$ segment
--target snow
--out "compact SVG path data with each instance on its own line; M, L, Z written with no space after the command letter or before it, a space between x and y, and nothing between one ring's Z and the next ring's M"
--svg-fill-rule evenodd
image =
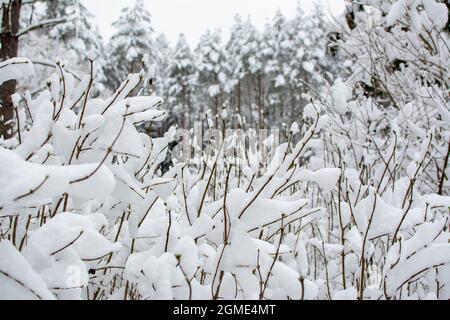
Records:
M450 263L450 248L447 244L444 243L440 244L436 244L419 251L408 259L402 262L390 270L386 276L385 281L387 294L392 297L401 286L409 281L413 281L416 277L438 266Z
M311 61L308 61L304 62L302 66L303 66L304 69L308 72L313 73L315 68L315 67L314 63L310 62Z
M297 122L294 122L291 127L290 131L292 135L295 135L299 133L300 131L299 126Z
M14 58L1 62L0 63L0 85L7 81L12 80L16 80L22 77L28 77L34 75L34 69L33 65L29 59L23 58Z
M403 0L399 0L401 1L396 1L392 6L386 18L386 24L388 27L393 25L398 19L406 13L407 7L407 3Z
M424 196L424 201L433 207L450 207L450 197L448 196L442 196L434 194L432 195L430 195Z
M52 219L30 237L29 242L24 251L24 255L35 265L39 266L45 263L45 259L49 259L53 255L63 253L63 250L74 250L82 260L96 260L112 252L118 251L121 247L120 243L113 244L99 234L100 229L108 224L105 218L99 215L83 216L67 213L63 213Z
M317 183L322 190L326 192L332 190L336 187L338 180L341 175L341 171L338 169L321 169L321 170L314 172L307 170L303 170L295 177L298 179L304 181L308 181Z
M7 241L2 241L0 244L0 267L0 282L2 289L0 292L0 300L53 300L56 298L48 289L45 283L42 279L32 268L25 258L15 248L11 242Z
M40 106L38 111L36 117L33 118L34 120L33 126L30 130L28 134L30 138L25 140L22 145L17 148L16 153L22 157L23 159L27 159L31 156L44 145L47 140L49 136L51 131L52 121L53 107L49 101L44 101Z
M423 0L423 5L425 10L428 17L434 25L435 26L439 29L443 28L447 25L448 21L448 10L444 3L440 3L434 0Z
M408 12L412 17L413 22L419 32L422 26L421 18L416 8L420 4L422 4L425 10L426 14L426 18L430 20L431 24L440 29L444 28L448 21L448 10L445 4L432 0L413 1L403 0L397 0L392 6L386 18L386 22L387 26L392 26L402 17Z
M49 166L30 163L25 161L13 152L0 148L0 164L4 170L0 174L0 180L2 183L0 201L4 206L3 210L10 206L10 210L18 205L23 206L29 206L40 202L40 199L44 199L62 195L67 192L81 198L89 199L93 199L97 197L104 197L110 194L114 188L114 179L111 172L103 166L96 172L97 165L87 165L60 167ZM86 177L90 177L85 181L75 182L78 180ZM5 210L4 214L9 214Z
M341 79L338 79L335 83L332 88L332 94L336 110L339 114L345 114L348 110L348 100L350 96L350 94L349 90L346 86L342 81Z
M279 11L263 30L237 15L228 40L218 30L207 31L193 51L182 34L174 48L163 35L153 37L152 18L140 0L124 10L114 26L115 33L106 47L98 36L87 9L77 5L77 31L68 23L52 27L48 33L36 32L21 36L20 48L33 59L15 58L0 63L0 81L17 80L17 91L11 95L13 118L1 119L12 127L0 142L0 298L80 300L278 300L369 300L448 300L450 296L449 171L447 158L450 135L448 104L448 8L436 0L363 1L364 6L348 6L346 16L336 17L331 35L321 10L307 16L299 11L289 20ZM64 0L54 8L44 6L34 13L40 20L48 15L65 16L74 9L73 2ZM23 21L26 29L37 21ZM11 115L2 108L2 117ZM31 61L37 62L36 75Z
M357 290L353 287L352 287L345 290L340 291L335 293L333 297L333 300L343 301L344 300L357 300L358 294Z

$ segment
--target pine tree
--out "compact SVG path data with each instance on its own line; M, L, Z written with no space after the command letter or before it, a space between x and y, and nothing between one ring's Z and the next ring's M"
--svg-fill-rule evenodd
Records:
M73 17L73 20L58 25L53 28L50 33L50 37L64 43L66 47L76 50L78 54L82 54L90 50L94 49L97 53L101 53L103 49L103 43L97 27L93 22L94 17L79 0L49 0L47 3L46 15L48 19L54 19L62 17Z
M221 31L217 29L214 31L209 31L201 37L200 42L197 48L196 52L198 59L199 80L204 88L204 97L210 98L203 102L212 105L213 116L216 118L216 126L218 122L217 119L222 111L221 108L224 102L224 93L229 93L231 85L228 83L229 67L229 62L226 51L222 44Z
M299 4L296 16L290 21L287 30L290 39L292 39L292 46L286 48L286 52L289 57L288 62L284 68L284 74L289 85L289 98L291 102L292 110L292 117L300 117L306 102L301 97L303 93L309 92L315 95L323 84L322 74L330 68L329 60L326 55L326 43L327 39L326 22L324 18L325 14L324 7L317 5L312 13L306 14Z
M168 85L167 83L169 75L168 74L168 69L172 63L170 59L171 50L169 42L164 34L160 34L155 40L153 44L153 57L148 56L147 58L149 59L153 58L153 61L148 61L147 64L152 64L155 70L154 85L158 96L163 96L167 101L169 97L168 90Z
M154 31L151 24L151 14L145 9L143 0L137 0L132 6L124 8L119 19L113 23L115 31L109 42L108 51L109 55L108 60L108 66L105 70L109 86L114 91L128 74L138 72L144 67L144 58L146 61L153 61L154 57L154 51L152 45L153 41L152 36Z
M261 90L262 86L262 64L260 50L260 40L258 32L249 18L244 22L238 14L234 20L234 24L231 31L230 41L227 46L228 55L233 58L230 60L231 76L234 92L235 99L234 104L236 107L237 113L242 114L243 105L250 112L244 112L244 115L253 118L252 109L254 102L258 106L258 110L261 125L263 121L263 113L264 103L263 95ZM255 85L257 94L255 95Z
M168 71L168 78L167 82L169 98L169 105L173 108L174 112L179 115L185 128L192 128L192 122L195 116L193 112L193 92L196 86L197 76L197 72L193 55L184 35L182 33L171 56L171 64Z
M289 101L286 95L287 89L289 85L286 75L289 70L285 69L292 57L291 53L293 46L293 42L288 30L290 26L288 22L280 10L277 10L271 24L267 24L264 31L263 36L262 50L265 62L265 73L269 79L268 92L268 102L270 117L270 122L281 121L285 120L288 113L286 109L285 103Z

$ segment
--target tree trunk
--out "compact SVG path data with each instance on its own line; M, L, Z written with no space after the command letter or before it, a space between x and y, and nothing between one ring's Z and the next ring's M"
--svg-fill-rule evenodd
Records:
M187 105L188 103L188 126L184 129L189 129L193 128L193 118L192 109L191 96L191 92L192 91L188 90Z
M22 0L10 0L9 3L3 3L2 12L3 10L2 21L2 29L0 37L1 43L0 56L1 62L11 58L17 57L18 51L19 40L17 35L20 27L20 13L22 4ZM13 136L14 122L13 124L14 114L14 109L11 97L15 92L16 88L16 81L12 80L4 83L0 86L0 102L1 106L0 111L0 138L9 139Z
M241 113L241 80L239 80L237 88L237 111L240 115Z
M265 118L264 120L265 113L263 92L262 83L262 77L261 73L258 73L258 95L259 115L259 123L260 129L263 129L264 128Z
M217 94L214 99L214 110L213 115L214 119L213 119L215 126L215 128L218 128L218 122L219 104L219 97Z

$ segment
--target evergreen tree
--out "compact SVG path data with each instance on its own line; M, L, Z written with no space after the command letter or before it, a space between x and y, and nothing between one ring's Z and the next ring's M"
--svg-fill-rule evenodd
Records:
M287 75L289 71L286 67L289 63L293 55L290 54L294 44L291 36L288 30L290 26L288 22L280 10L277 11L271 24L267 24L264 31L262 47L265 67L264 71L269 80L268 89L268 101L270 122L276 122L285 120L287 113L285 109L285 103L289 100L286 96L287 89L289 85Z
M109 55L108 60L108 65L105 71L108 79L108 85L113 91L117 88L129 73L139 72L144 66L144 62L154 61L154 50L152 45L153 41L152 36L154 31L151 24L151 14L145 9L143 0L136 0L132 6L123 9L118 20L113 23L115 31L109 42L108 51Z
M188 128L192 127L192 122L195 117L193 110L193 95L197 79L197 72L193 55L184 35L182 33L171 56L171 63L168 72L168 78L167 82L169 98L169 104L173 109L174 113L179 115L184 127Z
M244 22L238 14L234 20L234 24L231 31L231 36L227 48L228 54L230 58L231 75L234 92L232 102L233 100L237 113L250 117L250 120L253 120L253 105L257 105L260 120L262 120L263 114L262 110L264 105L262 91L260 90L262 85L262 63L260 51L260 39L259 34L249 18ZM246 112L241 112L244 105Z
M97 27L94 23L94 17L80 1L76 0L48 0L47 2L46 15L48 19L55 19L63 17L73 17L73 19L54 27L49 34L51 38L64 43L66 47L77 51L77 53L81 55L86 52L93 49L98 53L103 53L103 43Z
M201 37L200 42L196 50L198 61L199 79L203 87L203 96L208 98L203 101L206 104L212 105L213 116L217 119L221 113L224 101L224 94L230 92L231 85L228 83L229 69L229 62L225 48L223 47L220 29L213 31L209 31Z
M172 63L170 59L170 55L172 50L169 42L164 34L160 34L155 40L153 44L153 57L148 56L148 60L149 59L153 58L153 61L148 61L147 64L153 64L152 68L155 68L154 86L158 96L163 96L167 101L169 97L168 92L168 85L167 83L169 75L168 74L168 69Z
M308 92L316 96L316 94L324 84L323 81L323 73L329 69L329 60L326 54L326 46L327 34L324 8L320 5L316 5L313 13L307 14L302 10L301 6L298 7L296 16L290 21L287 30L289 34L289 39L292 39L292 46L286 48L286 53L289 57L287 63L284 67L284 75L287 79L289 94L289 100L292 107L291 117L296 118L300 117L303 112L303 108L308 101L302 100L302 94Z

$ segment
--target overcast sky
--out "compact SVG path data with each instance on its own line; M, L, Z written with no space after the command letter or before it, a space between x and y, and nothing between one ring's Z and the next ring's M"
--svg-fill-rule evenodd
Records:
M208 29L221 28L225 35L227 35L235 14L239 13L245 17L250 15L255 25L259 28L263 27L267 18L272 18L278 7L286 16L291 17L295 14L298 1L308 8L313 1L323 1L328 2L332 11L339 12L343 7L343 0L143 0L152 15L153 27L157 33L164 33L172 43L176 42L179 34L184 33L192 47L196 44L202 34ZM119 17L121 9L128 5L133 4L135 0L81 0L86 7L96 16L96 21L105 40L109 38L113 32L111 23Z

